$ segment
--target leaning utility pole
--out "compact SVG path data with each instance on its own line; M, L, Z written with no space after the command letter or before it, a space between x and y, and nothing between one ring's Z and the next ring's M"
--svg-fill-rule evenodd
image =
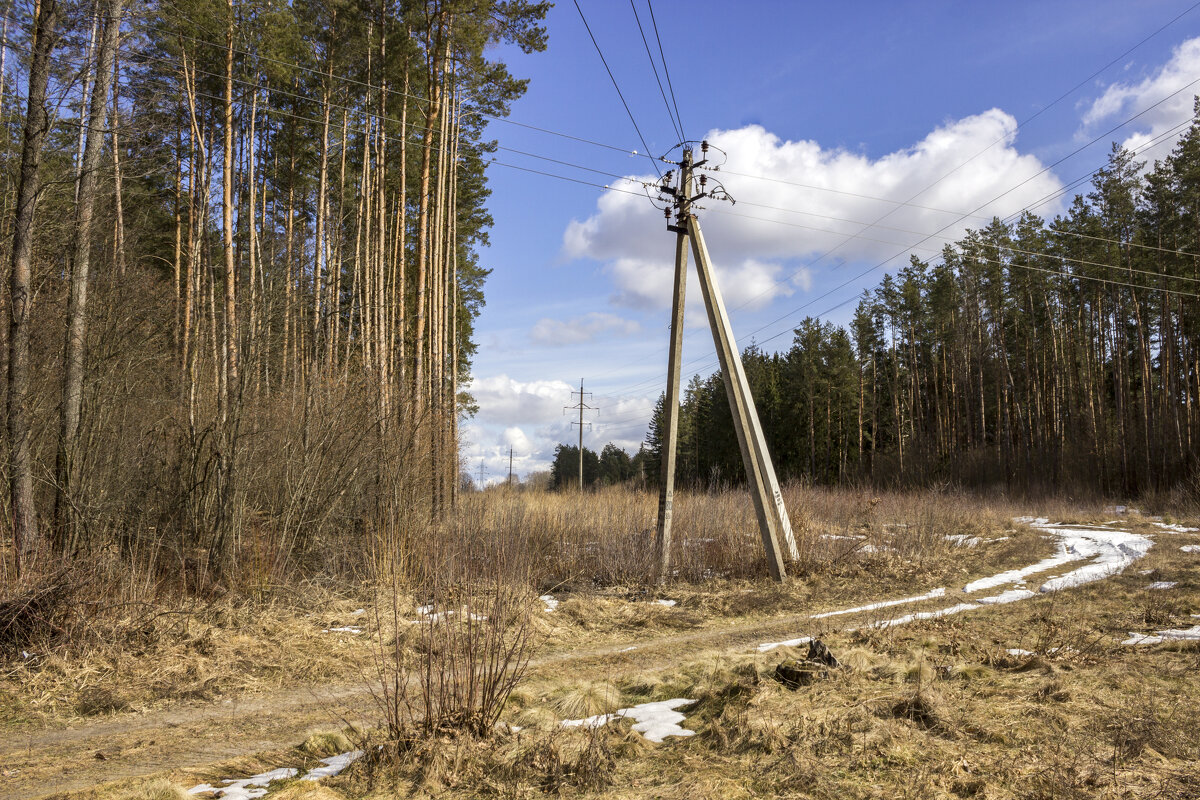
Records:
M676 214L675 224L668 224L667 229L677 234L667 388L665 400L666 423L655 558L657 577L661 580L669 573L673 496L678 426L680 367L688 243L696 260L700 287L713 335L732 415L771 575L779 582L787 577L778 535L782 533L790 557L797 560L799 553L741 360L699 223L693 212L693 203L701 198L730 199L723 188L707 189L707 175L699 176L699 193L693 194L693 172L707 163L708 142L701 142L702 160L693 164L693 151L685 146L679 168L678 188L671 185L672 172L668 172L660 188L661 193L669 198ZM669 222L672 210L669 206L665 211Z
M570 410L579 410L579 418L578 422L572 422L571 426L578 425L579 429L578 449L579 481L579 486L581 492L584 486L583 481L583 430L585 425L590 425L591 423L585 423L583 417L585 410L599 410L585 403L585 396L592 396L590 392L584 392L583 387L583 380L581 377L580 388L578 392L571 392L572 396L578 394L580 397L579 403L573 406L565 406L563 411Z

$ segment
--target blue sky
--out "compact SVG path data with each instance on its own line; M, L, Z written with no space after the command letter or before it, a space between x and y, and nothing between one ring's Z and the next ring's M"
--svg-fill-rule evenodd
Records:
M700 216L741 348L756 340L769 350L789 348L792 327L809 314L844 324L860 294L915 254L927 258L966 229L1029 208L1050 220L1076 192L1063 189L1105 163L1112 141L1127 144L1149 161L1168 152L1200 89L1200 10L1194 0L1142 0L1138 2L683 2L652 0L685 135L710 138L730 153L722 181L738 205L712 204ZM547 468L556 443L576 440L564 407L582 377L596 407L584 443L597 450L609 441L635 451L664 382L674 236L647 199L496 165L489 169L495 227L482 261L490 268L471 387L481 411L464 425L464 468L493 482L506 476L510 446L518 475ZM553 159L619 176L653 179L653 167L571 0L559 0L548 16L549 49L529 56L507 47L495 54L531 83L509 119L599 143L591 144L496 121L489 129L501 146L542 156L543 160L501 150L496 160L577 180L636 190L636 184L545 160ZM578 0L652 153L659 156L678 142L628 1ZM693 274L684 344L684 379L716 370L712 344ZM645 0L634 0L656 61L658 49Z

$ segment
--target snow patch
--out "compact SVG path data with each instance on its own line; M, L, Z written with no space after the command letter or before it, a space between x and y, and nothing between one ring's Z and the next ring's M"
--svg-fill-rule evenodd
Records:
M677 601L672 599L659 599L654 601L656 604L667 607L673 607L677 605Z
M1019 648L1006 649L1006 653L1013 656L1031 656L1036 655L1031 651Z
M1200 641L1200 625L1187 629L1175 629L1161 630L1154 634L1141 634L1130 631L1130 637L1122 642L1123 645L1159 644L1165 641Z
M1176 581L1157 581L1148 585L1146 588L1152 590L1164 590L1171 589L1178 585Z
M810 619L819 619L848 614L857 613L938 598L944 596L946 591L944 587L935 589L922 595L887 601L883 601L861 606L811 615Z
M978 537L974 536L968 536L964 534L951 534L943 537L946 541L952 542L960 547L975 548L983 541Z
M1017 582L1027 576L1086 559L1090 563L1048 581L1040 587L1040 591L1047 592L1076 586L1101 579L1120 572L1136 560L1144 556L1153 545L1153 541L1147 537L1127 531L1102 528L1093 528L1051 524L1047 518L1024 518L1014 520L1048 532L1057 538L1057 551L1054 555L1026 567L1007 571L968 583L962 591L969 593Z
M757 648L759 652L766 652L779 647L794 647L806 644L812 641L812 637L804 636L799 638L777 642L772 642L759 644Z
M551 595L543 595L538 598L544 603L546 613L553 613L557 608L560 602L560 601L555 598Z
M1180 550L1187 553L1200 552L1200 545L1186 545L1180 547Z
M1159 522L1153 522L1150 524L1173 533L1189 533L1200 532L1200 528L1182 526L1178 524L1170 524Z
M981 598L977 601L982 604L1005 604L1015 602L1032 597L1036 596L1035 592L1022 588L1015 588L1002 592L997 595Z
M869 626L875 628L890 628L910 623L915 621L938 618L955 614L965 611L980 608L980 604L972 603L961 603L950 607L928 612L919 612L888 620L884 620L874 623Z
M1012 587L997 594L933 611L915 613L873 623L868 627L889 628L921 620L938 618L991 605L1007 604L1037 596L1025 584L1025 577L1078 561L1088 561L1085 565L1046 581L1038 589L1044 593L1077 586L1116 574L1145 555L1154 544L1150 538L1125 530L1054 523L1043 517L1023 517L1014 519L1014 523L1023 524L1048 532L1043 537L1057 540L1057 550L1054 555L1026 567L1010 570L970 582L962 590L965 594L1006 586ZM873 610L943 596L945 589L936 589L926 595L865 605L858 607L813 615L813 619ZM811 642L811 637L804 636L796 639L758 644L758 652L765 652L781 646L796 646ZM1199 552L1200 546L1188 546ZM1185 546L1184 551L1194 551Z
M205 783L195 786L188 790L189 795L211 793L216 797L228 800L252 800L266 796L270 782L292 779L300 772L294 768L280 768L242 779L223 779L223 786L218 787ZM338 775L352 763L364 755L362 750L355 750L321 759L322 766L311 769L300 780L315 781Z
M600 727L619 717L632 717L635 721L632 729L642 734L650 742L661 743L666 736L686 737L695 735L694 731L682 728L679 724L685 719L685 715L673 709L689 706L697 701L689 699L678 698L670 700L644 703L629 708L621 709L611 714L604 714L578 720L564 720L561 724L565 727L582 727L593 728Z
M188 794L213 793L215 797L225 798L227 800L251 800L265 796L270 782L291 779L297 775L298 770L294 768L280 768L243 779L226 779L222 781L225 785L221 787L215 787L209 784L200 784L188 790Z
M343 626L341 627L336 627L322 630L323 633L340 633L363 634L363 629L353 626Z
M363 750L355 750L320 760L323 766L312 769L300 779L302 780L316 781L326 777L330 777L338 775L352 763L364 755Z

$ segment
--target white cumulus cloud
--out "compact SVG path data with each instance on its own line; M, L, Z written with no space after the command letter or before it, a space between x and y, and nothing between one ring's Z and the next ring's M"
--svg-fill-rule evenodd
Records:
M547 380L523 382L515 380L506 375L475 377L466 388L474 397L479 407L478 419L483 422L494 422L510 426L526 423L543 424L548 418L561 416L563 407L571 404L572 387L563 381Z
M1138 151L1138 158L1150 163L1167 155L1178 137L1186 128L1170 133L1175 128L1191 120L1195 95L1200 93L1200 41L1200 37L1185 41L1174 49L1168 62L1140 80L1113 83L1088 107L1083 116L1083 128L1079 134L1081 138L1091 138L1106 128L1144 111L1131 125L1132 133L1128 133L1121 144L1128 149ZM1147 146L1165 134L1164 138L1152 146Z
M610 313L593 312L568 320L558 320L547 318L540 319L533 327L530 333L530 337L534 343L550 346L563 346L590 342L603 335L611 337L626 337L634 335L641 330L640 323Z
M1006 216L1060 189L1061 183L1036 157L1020 153L1015 146L1017 123L1010 114L995 109L944 124L910 147L877 158L840 148L825 148L813 140L788 141L757 125L709 132L708 140L728 153L728 161L713 175L739 203L708 202L699 214L722 291L729 306L763 306L775 298L811 289L813 274L847 261L880 261L936 233L923 247L936 251L950 238L985 224L993 215ZM670 306L674 238L640 195L609 191L599 198L594 215L569 223L563 237L564 256L602 261L615 286L613 302L642 310ZM720 153L710 152L714 165L724 158Z

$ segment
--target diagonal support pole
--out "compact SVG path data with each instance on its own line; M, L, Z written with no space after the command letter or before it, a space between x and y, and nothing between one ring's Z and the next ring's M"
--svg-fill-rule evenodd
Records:
M711 265L707 248L697 218L688 214L687 226L700 280L700 285L722 371L737 436L767 557L770 574L777 581L786 580L786 573L779 537L782 532L792 558L799 557L788 517L726 310Z

